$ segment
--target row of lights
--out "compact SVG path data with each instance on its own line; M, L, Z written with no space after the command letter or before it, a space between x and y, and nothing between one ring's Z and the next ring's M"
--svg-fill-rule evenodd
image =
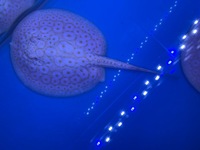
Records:
M193 35L197 34L198 32L198 30L194 27L195 28L191 31ZM180 50L184 50L186 47L185 43L184 45L183 43L180 47ZM186 34L182 36L182 40L183 40L187 39L188 35ZM199 20L195 20L193 24L194 24L194 26L198 24L199 22Z
M96 146L99 146L104 143L109 143L111 140L111 133L113 133L112 131L116 132L119 127L122 127L124 121L126 117L129 113L134 111L135 110L134 101L139 100L146 98L146 97L152 88L156 86L153 85L157 85L160 83L158 82L161 78L161 76L160 75L156 75L155 77L154 75L154 81L158 81L156 82L152 82L149 80L144 80L143 83L145 86L144 88L139 95L134 95L132 99L133 101L133 103L131 107L129 105L128 109L126 108L123 109L120 113L120 115L118 119L113 123L111 123L115 125L109 125L111 124L110 122L108 127L106 126L107 129L99 139L101 139L96 142ZM158 71L160 71L164 68L160 65L158 65L157 68ZM126 110L128 111L125 111Z
M93 110L95 105L96 105L97 102L102 99L104 95L107 91L110 86L112 86L112 83L116 81L117 77L119 77L121 72L121 70L118 70L118 73L114 75L112 80L109 82L110 84L105 86L103 90L100 92L99 96L97 96L96 100L92 104L87 110L85 113L87 116L90 115L91 110ZM164 19L162 18L161 18L158 23L154 26L154 31L157 31L158 27L162 25ZM144 41L141 42L139 46L139 49L142 49L144 45L144 44L148 42L149 36L146 36L144 40ZM169 13L171 13L173 9L177 6L178 1L175 1L173 5L174 6L171 6L168 12ZM131 59L132 61L134 57L134 53L132 53L130 57L130 58L127 59L127 63L129 63ZM170 65L174 62L172 60L168 60L167 64ZM159 76L154 77L158 80L159 78ZM171 54L174 54L174 52L172 49ZM196 24L199 22L195 22ZM146 94L146 92L143 93Z
M122 127L124 121L126 117L124 116L128 116L129 112L132 112L136 109L134 108L136 107L132 106L127 109L123 109L120 113L120 116L118 120L111 124L114 124L112 125L111 126L109 122L109 126L105 126L106 130L103 134L104 135L100 137L99 140L96 141L96 146L100 147L102 145L111 141L111 134L114 130L116 132L118 128ZM144 90L142 90L140 95L137 95L133 96L132 100L135 101L139 99L143 99L148 95L149 91L153 86L152 86L155 82L157 86L158 82L155 81L159 81L161 77L160 75L156 75L154 78L154 83L149 80L147 80L143 81L144 85L146 86ZM148 42L149 36L146 36L144 41L140 43L139 49L142 49L144 45L144 44ZM157 31L157 28L162 24L163 20L164 19L160 19L158 25L157 23L154 27L154 31ZM177 6L177 2L179 1L175 1L173 6L169 8L169 13L171 13L173 9ZM120 69L116 75L115 74L112 81L114 82L119 75L120 77L120 74L121 70ZM173 64L173 60L169 59L171 60L167 60L166 63L167 65L171 65ZM129 61L133 59L134 53L132 53L130 58L127 59L128 64L129 62ZM158 71L160 71L164 68L160 65L158 65L157 68ZM175 52L176 51L172 50L169 52L173 55ZM106 92L101 92L100 98L104 97L103 96L102 94ZM108 87L107 85L106 87ZM149 88L146 88L147 87ZM128 111L125 111L126 110Z

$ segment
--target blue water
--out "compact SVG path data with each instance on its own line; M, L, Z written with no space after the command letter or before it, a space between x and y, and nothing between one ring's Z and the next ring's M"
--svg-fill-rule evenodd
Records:
M154 80L154 75L136 72L106 69L106 80L87 93L73 97L61 98L49 97L37 94L24 86L15 73L11 63L9 46L10 38L2 46L0 52L0 117L0 150L77 150L99 149L110 150L127 150L131 149L140 150L179 150L200 150L200 94L192 87L183 74L179 60L179 48L181 36L185 34L192 24L194 20L200 18L200 1L196 0L187 1L187 0L178 1L177 6L174 8L175 0L142 0L138 1L128 0L103 0L99 1L87 0L74 0L62 1L50 0L40 9L55 8L60 8L71 11L84 17L91 21L101 30L105 37L107 42L107 56L113 58L126 62L134 53L133 59L129 59L129 63L155 70L158 65L162 66L166 72L173 75L168 77L163 77L157 81ZM145 86L143 82L147 80L150 80L151 86ZM141 44L148 35L148 41L140 48ZM172 65L167 65L168 60L177 61ZM149 93L145 96L140 94L146 90ZM110 125L114 128L111 132L107 131ZM120 116L121 111L125 111L125 116ZM131 113L130 108L134 106L135 110ZM170 13L170 7L174 7L172 13ZM117 126L119 122L123 123L121 127ZM109 142L104 141L109 137ZM169 53L173 50L174 54ZM132 99L137 96L136 100Z

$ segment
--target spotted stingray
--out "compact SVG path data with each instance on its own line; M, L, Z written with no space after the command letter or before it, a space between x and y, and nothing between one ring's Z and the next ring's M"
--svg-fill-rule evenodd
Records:
M185 39L183 43L183 45L182 49L183 49L181 57L182 67L185 74L190 83L200 92L200 31L200 24L197 20L195 23L187 35L187 36L184 37Z
M32 6L33 6L35 0L0 0L0 34L8 30L13 23L17 18L18 17L26 10Z
M102 34L94 25L85 19L75 14L63 10L53 9L48 9L46 10L39 10L32 13L23 19L16 28L13 34L11 45L11 56L15 71L24 84L33 90L45 95L62 97L76 95L92 89L96 84L104 80L104 68L107 67L123 69L136 70L148 72L154 72L115 60L105 57L106 43Z

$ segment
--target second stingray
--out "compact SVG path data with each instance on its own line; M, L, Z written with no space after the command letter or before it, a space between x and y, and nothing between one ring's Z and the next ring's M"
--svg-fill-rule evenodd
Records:
M23 19L16 28L13 34L11 45L11 56L15 71L25 85L35 91L46 95L63 97L76 95L87 91L91 89L99 82L104 80L104 67L109 67L113 68L135 70L153 73L157 73L156 72L141 68L125 63L105 57L106 47L106 43L102 34L92 23L77 15L67 11L55 9L48 9L46 10L39 10L32 13Z

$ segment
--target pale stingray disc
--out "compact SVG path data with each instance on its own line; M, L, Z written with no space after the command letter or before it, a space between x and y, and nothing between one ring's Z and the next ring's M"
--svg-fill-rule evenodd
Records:
M0 34L8 30L10 27L20 14L21 14L26 10L32 6L33 6L33 5L35 1L36 0L0 0Z
M191 30L188 34L183 44L184 46L182 49L182 55L181 57L182 67L185 74L190 83L200 92L200 24L198 23L193 26Z
M46 10L39 10L30 14L21 21L16 28L13 34L11 45L11 57L15 70L19 77L26 86L39 93L52 96L70 96L82 93L91 89L99 82L104 80L104 68L97 66L91 65L90 62L94 55L102 56L105 54L106 44L103 36L99 30L91 23L85 19L77 15L63 10L52 9Z

